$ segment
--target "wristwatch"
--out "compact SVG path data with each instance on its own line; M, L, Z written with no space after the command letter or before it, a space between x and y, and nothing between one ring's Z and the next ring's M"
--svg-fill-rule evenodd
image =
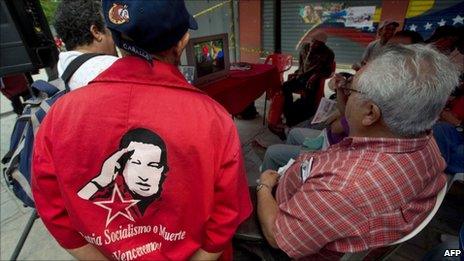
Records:
M259 191L264 187L268 188L271 192L272 190L272 189L269 185L261 183L259 183L256 188L257 193Z

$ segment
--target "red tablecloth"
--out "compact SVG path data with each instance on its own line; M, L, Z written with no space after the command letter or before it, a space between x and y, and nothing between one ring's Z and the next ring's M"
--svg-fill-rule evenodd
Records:
M252 64L252 69L245 71L232 70L227 78L221 79L205 85L197 86L222 105L231 115L237 115L255 100L261 96L265 91L273 89L275 90L280 88L280 82L279 73L276 67L272 65L260 64Z

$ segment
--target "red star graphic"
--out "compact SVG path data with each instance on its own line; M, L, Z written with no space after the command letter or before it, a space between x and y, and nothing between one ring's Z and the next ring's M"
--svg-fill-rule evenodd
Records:
M129 200L125 200L122 196L119 190L117 185L115 185L111 199L109 201L105 201L93 202L97 205L109 211L108 212L106 223L106 226L119 215L121 215L134 222L134 220L129 209L133 206L137 204L140 200L135 200L133 199Z

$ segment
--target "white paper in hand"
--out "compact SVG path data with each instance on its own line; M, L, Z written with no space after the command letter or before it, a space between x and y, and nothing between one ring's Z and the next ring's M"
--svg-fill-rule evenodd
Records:
M313 162L314 157L311 157L309 161L307 160L304 161L301 165L301 179L303 183L310 177L311 170Z
M318 108L311 122L311 124L315 124L323 122L327 120L332 114L336 112L336 101L331 100L324 97L322 97L319 104Z
M277 171L280 176L282 176L295 161L292 157L287 163L285 166L279 168L278 171Z

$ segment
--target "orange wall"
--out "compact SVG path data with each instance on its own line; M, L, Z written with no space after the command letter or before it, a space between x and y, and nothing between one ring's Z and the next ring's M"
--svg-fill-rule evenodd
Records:
M260 55L259 55L258 51L261 47L261 1L255 0L239 0L239 15L240 57L240 61L254 63L258 63Z
M405 17L409 4L409 0L383 0L382 3L381 21L388 19L391 20L397 21L400 25L398 31L399 29L400 31L403 26Z

